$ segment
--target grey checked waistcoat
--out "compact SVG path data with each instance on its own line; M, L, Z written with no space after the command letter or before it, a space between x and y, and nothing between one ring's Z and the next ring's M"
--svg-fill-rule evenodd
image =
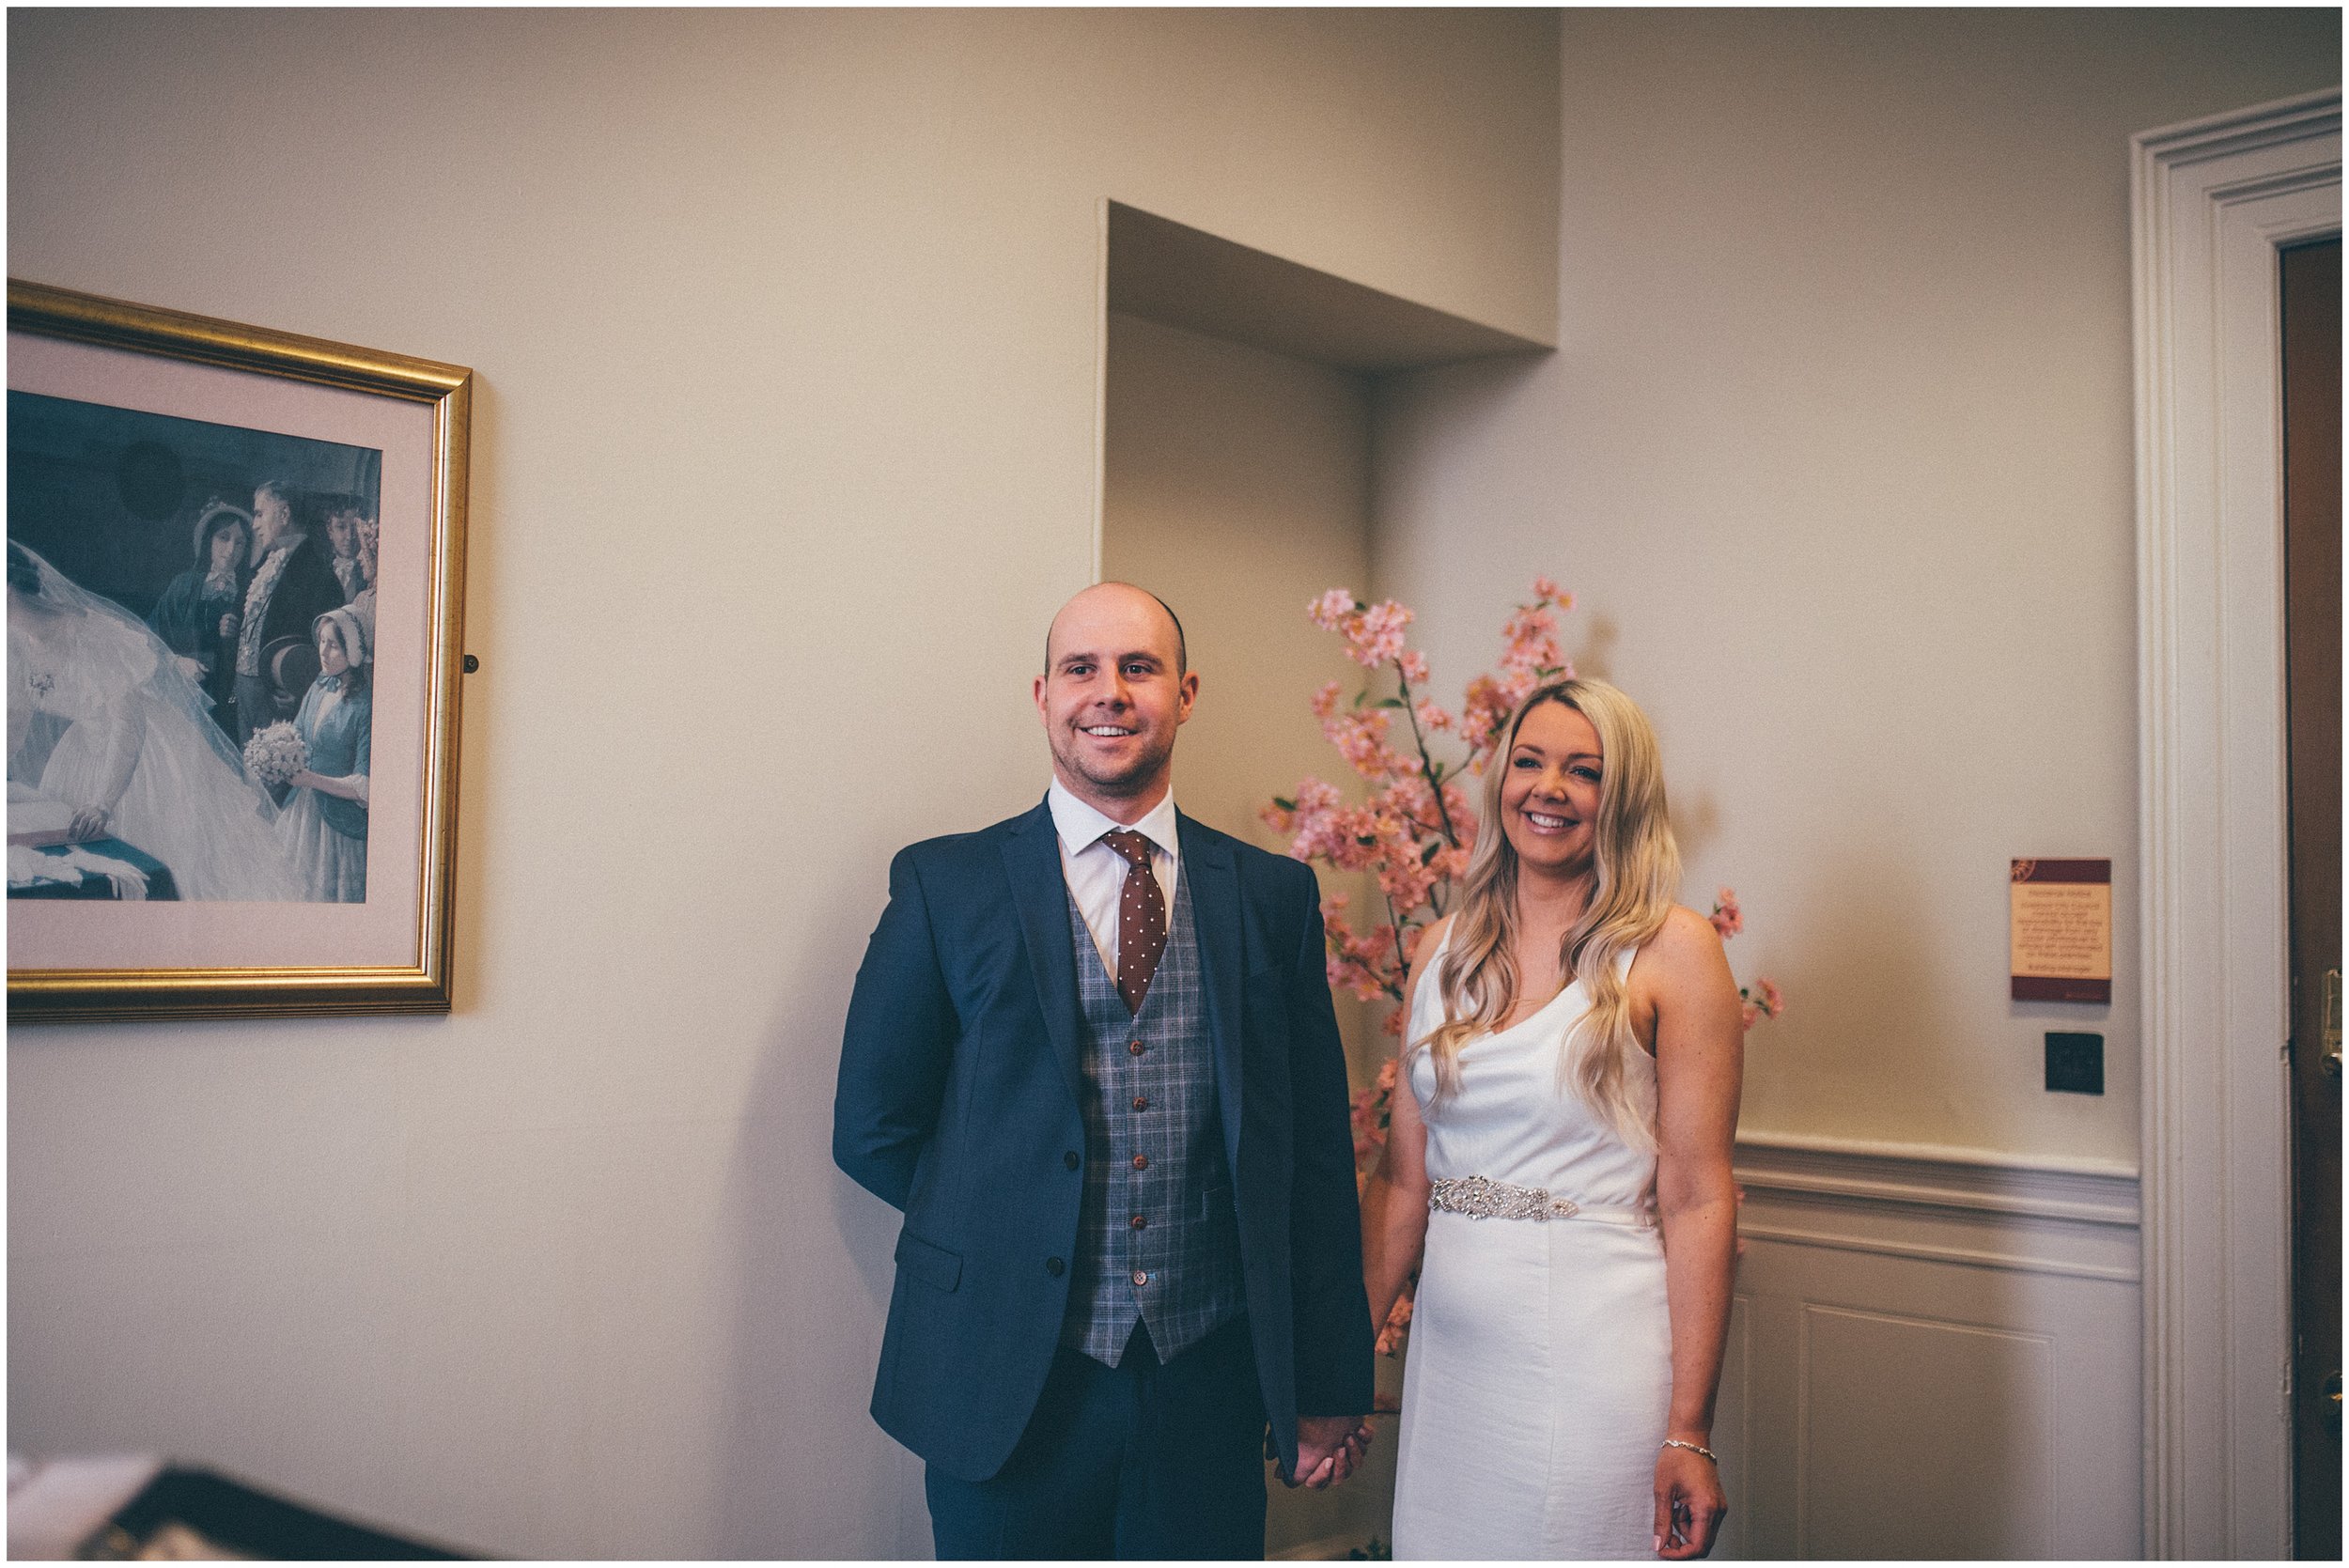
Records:
M1086 1128L1085 1171L1077 1250L1062 1343L1108 1365L1117 1366L1138 1316L1146 1326L1160 1360L1168 1360L1245 1310L1237 1222L1216 1096L1213 1048L1186 876L1178 877L1167 944L1138 1014L1128 1014L1072 895L1067 904L1081 1011L1085 1021L1082 1110Z

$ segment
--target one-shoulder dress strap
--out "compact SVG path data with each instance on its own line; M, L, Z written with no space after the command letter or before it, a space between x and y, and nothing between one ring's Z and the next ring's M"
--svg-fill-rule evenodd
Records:
M1406 1019L1405 1049L1407 1054L1411 1042L1432 1032L1441 1021L1441 986L1438 972L1449 944L1454 925L1447 922L1443 932L1421 974L1419 991L1414 997L1409 1016Z

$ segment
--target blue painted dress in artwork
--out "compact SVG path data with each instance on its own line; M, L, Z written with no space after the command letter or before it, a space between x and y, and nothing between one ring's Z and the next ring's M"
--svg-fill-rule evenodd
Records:
M277 831L310 901L365 902L367 806L308 787L297 788L278 817ZM329 778L368 775L370 763L371 698L366 682L328 675L316 680L304 696L293 722L307 750L308 770Z

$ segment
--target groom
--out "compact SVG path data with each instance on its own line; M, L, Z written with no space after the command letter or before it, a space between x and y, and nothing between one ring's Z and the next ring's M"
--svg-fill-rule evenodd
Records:
M1361 1451L1353 1436L1372 1396L1372 1333L1361 1280L1345 1063L1326 986L1323 927L1312 872L1179 815L1171 795L1173 747L1199 692L1173 612L1143 589L1105 582L1075 596L1053 620L1034 693L1054 763L1044 803L980 831L916 843L892 862L889 899L855 982L839 1067L832 1152L845 1172L906 1214L872 1412L884 1429L923 1457L939 1558L1260 1558L1266 1431L1286 1475L1316 1486L1343 1478Z

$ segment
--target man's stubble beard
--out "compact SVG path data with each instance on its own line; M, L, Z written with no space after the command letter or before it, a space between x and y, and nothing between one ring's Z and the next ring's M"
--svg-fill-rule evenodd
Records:
M1082 779L1103 794L1113 799L1129 799L1141 794L1170 765L1174 745L1171 736L1164 745L1137 758L1131 767L1107 776L1086 766L1074 741L1066 738L1064 732L1056 737L1052 749L1056 764L1068 774Z

